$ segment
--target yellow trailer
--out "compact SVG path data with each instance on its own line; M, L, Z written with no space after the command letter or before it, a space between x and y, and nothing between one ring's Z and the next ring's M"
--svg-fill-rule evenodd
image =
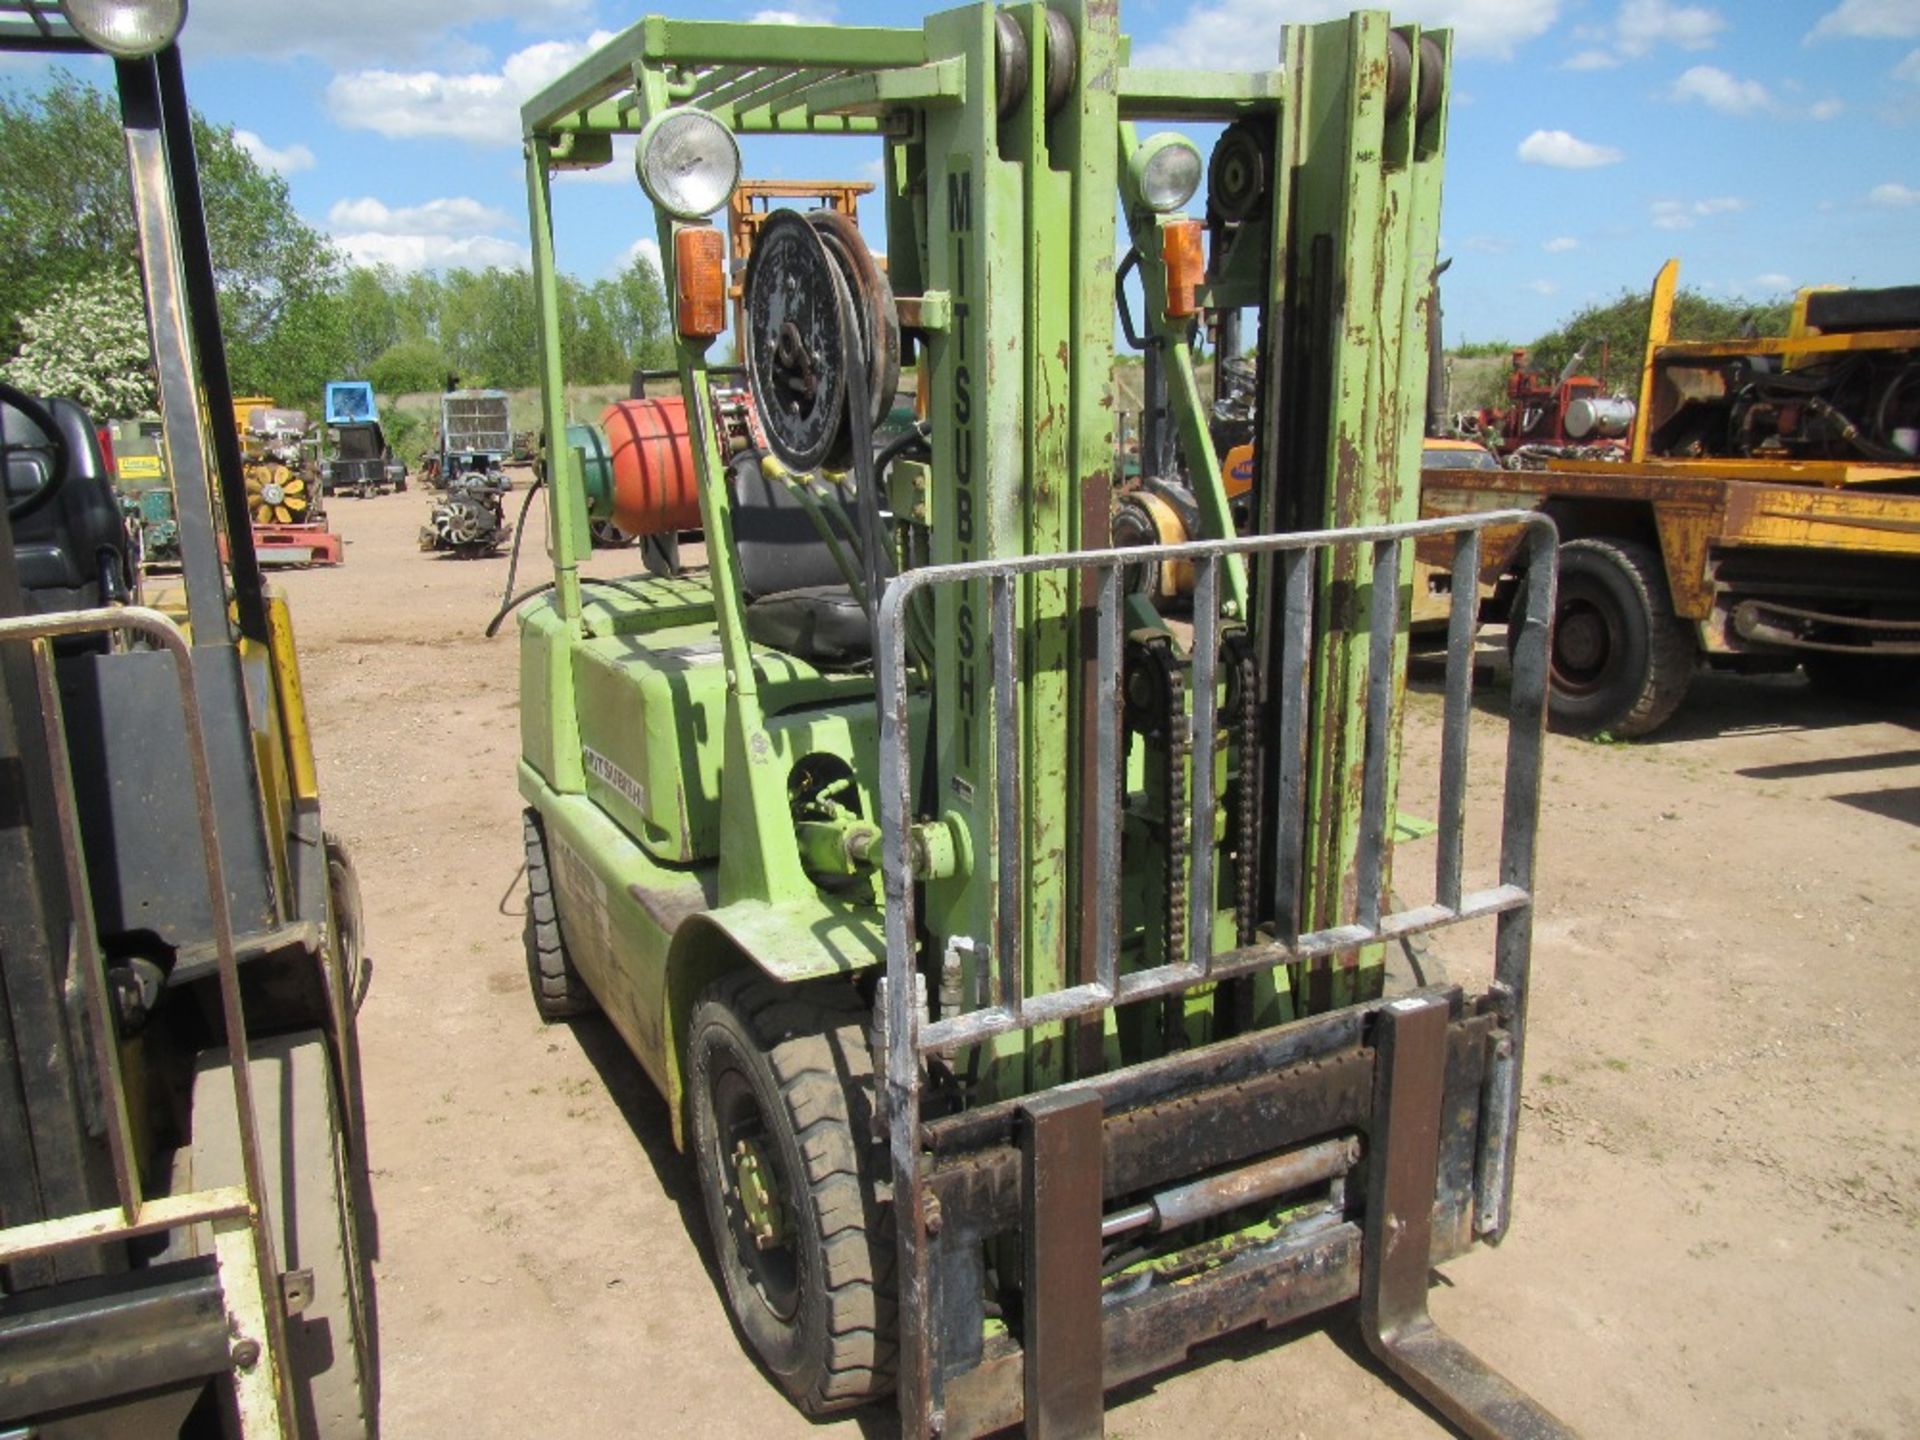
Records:
M1787 337L1680 343L1669 334L1678 263L1669 261L1656 282L1634 434L1624 462L1557 460L1529 470L1431 468L1423 471L1422 516L1455 516L1519 506L1551 514L1561 534L1552 663L1552 714L1563 727L1580 733L1647 734L1675 713L1698 666L1753 670L1803 667L1814 681L1851 694L1894 694L1920 674L1920 289L1802 292ZM1485 618L1502 621L1526 578L1514 565L1516 538L1489 534L1484 549ZM1440 541L1420 558L1442 568L1451 561Z

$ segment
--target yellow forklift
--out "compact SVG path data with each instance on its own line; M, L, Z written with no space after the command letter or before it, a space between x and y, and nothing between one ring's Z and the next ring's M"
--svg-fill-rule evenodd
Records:
M232 408L179 50L181 0L116 0L116 4L0 4L0 49L111 56L122 108L137 245L177 516L182 584L176 604L130 605L133 558L94 419L73 401L0 386L0 1157L0 1434L55 1439L226 1435L361 1440L377 1430L371 1226L353 1019L364 980L358 888L345 851L324 831L289 611L262 583L249 526L245 477Z

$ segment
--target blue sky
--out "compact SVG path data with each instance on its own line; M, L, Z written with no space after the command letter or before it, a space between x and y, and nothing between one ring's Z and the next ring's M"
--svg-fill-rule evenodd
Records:
M1667 255L1681 256L1683 281L1722 296L1777 297L1804 283L1920 283L1920 0L1422 0L1394 15L1455 29L1454 106L1447 164L1442 253L1454 257L1446 301L1448 339L1530 339L1587 302L1644 290ZM183 43L195 102L214 120L235 125L260 159L286 175L298 209L353 256L400 267L525 263L525 191L516 138L518 101L646 9L596 0L193 0ZM1280 23L1346 13L1349 5L1321 0L1122 0L1122 19L1142 63L1234 66L1276 51ZM561 263L588 278L613 271L654 226L628 164L565 185L561 205ZM660 7L684 16L913 24L914 6L873 0L774 0L783 10L688 0ZM781 140L748 149L748 174L860 176L877 169L877 146ZM11 78L31 85L33 69L12 64Z

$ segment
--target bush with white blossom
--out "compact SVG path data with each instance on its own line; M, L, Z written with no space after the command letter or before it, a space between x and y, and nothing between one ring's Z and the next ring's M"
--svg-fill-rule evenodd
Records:
M72 397L98 421L136 418L156 412L157 394L141 287L134 271L114 265L55 290L44 304L20 318L24 339L17 354L0 368L0 378L35 395Z

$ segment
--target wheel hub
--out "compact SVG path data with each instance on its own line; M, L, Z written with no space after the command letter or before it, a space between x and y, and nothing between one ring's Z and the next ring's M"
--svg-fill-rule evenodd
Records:
M743 1138L736 1142L733 1154L736 1187L740 1198L748 1233L757 1249L769 1252L787 1244L789 1228L775 1178L756 1138Z
M1591 604L1574 601L1563 605L1556 620L1553 644L1553 660L1556 683L1568 691L1585 692L1601 681L1613 655L1614 639L1605 616Z

